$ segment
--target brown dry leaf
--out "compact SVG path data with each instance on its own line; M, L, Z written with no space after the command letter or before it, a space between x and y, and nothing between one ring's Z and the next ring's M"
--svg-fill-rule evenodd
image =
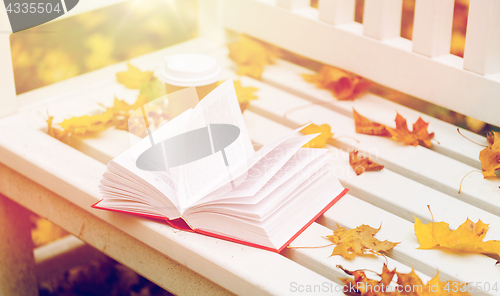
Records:
M308 82L315 84L318 88L327 89L339 100L353 100L360 95L363 94L366 89L371 86L371 82L359 76L354 74L325 64L318 73L313 75L309 74L302 74L303 78Z
M365 172L366 171L378 171L383 170L384 166L376 163L369 159L368 157L358 156L358 150L354 150L349 153L349 162L351 166L357 175L359 175Z
M350 230L337 225L337 229L335 230L333 235L327 236L330 241L336 245L331 255L339 255L347 259L354 259L357 255L361 255L366 253L370 253L378 255L382 255L381 252L386 252L390 250L400 243L395 243L387 241L380 241L373 236L381 229L375 229L367 225L362 225Z
M301 132L305 135L320 133L320 135L319 135L307 143L302 147L307 148L323 148L325 147L327 142L332 138L333 134L329 125L327 124L323 124L320 126L314 124L310 124L301 130Z
M355 123L356 132L359 133L370 135L383 136L391 136L391 133L387 130L386 126L379 123L373 122L366 118L367 117L361 116L354 108L353 111L353 116Z
M276 49L249 37L245 35L240 35L238 41L234 43L228 44L229 54L229 58L235 62L238 67L237 75L247 75L254 78L260 79L265 65L272 64L278 57L278 53Z
M140 89L143 83L151 81L155 79L153 72L149 71L142 71L137 68L129 63L127 62L128 70L122 72L116 73L117 82L125 86L130 89Z
M338 264L337 267L343 270L348 275L354 276L354 279L348 278L340 278L344 285L343 290L346 295L355 296L433 296L471 296L467 290L467 284L453 281L442 282L439 278L439 271L436 276L424 285L422 281L413 270L407 274L397 272L396 269L389 270L384 263L382 273L377 275L382 279L378 280L371 279L367 277L364 270L348 271ZM397 276L397 286L393 287L388 285L392 282L395 275Z
M414 225L415 233L420 244L419 249L430 249L434 248L441 249L449 249L462 252L487 254L491 255L500 256L500 241L492 240L484 242L483 240L488 230L488 225L479 220L477 223L473 223L469 218L455 230L450 230L448 223L442 222L431 222L427 224L423 224L416 216Z
M489 132L487 135L487 139L490 146L485 148L480 152L479 159L482 165L482 171L484 178L497 177L495 174L495 171L500 169L500 132Z

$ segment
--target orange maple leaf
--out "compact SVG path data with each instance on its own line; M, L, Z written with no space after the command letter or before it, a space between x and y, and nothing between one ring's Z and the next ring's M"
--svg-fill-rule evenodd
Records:
M353 116L357 133L380 136L391 136L395 140L403 143L406 145L412 145L414 146L421 145L428 148L432 147L431 139L434 137L434 133L428 133L427 128L429 123L427 123L420 118L413 124L413 130L410 132L408 128L406 119L398 113L395 119L396 124L396 128L391 128L379 123L373 122L361 115L353 109Z
M367 157L359 156L358 155L358 150L354 150L349 153L349 162L351 166L357 175L359 175L365 172L366 171L378 171L383 170L384 166L374 162Z
M366 118L367 117L361 116L354 108L353 110L353 116L355 123L355 128L357 133L368 134L368 135L387 136L391 136L391 133L387 130L386 126L379 123L373 122Z
M497 177L495 174L495 171L500 169L500 132L489 132L487 135L487 139L490 145L482 150L479 155L479 159L482 165L482 171L484 178Z
M319 88L327 89L339 100L353 100L364 92L371 84L371 82L359 76L354 74L325 64L317 74L302 74L303 78L308 82L315 84Z
M407 126L406 119L398 113L395 120L396 122L396 129L388 128L388 129L394 139L407 145L411 145L416 146L420 144L421 145L429 148L433 146L430 140L434 137L434 133L429 134L427 130L428 124L421 119L421 116L413 125L413 131L410 132Z
M344 285L343 290L346 295L355 296L382 296L389 295L428 296L432 295L439 296L471 296L467 289L467 284L459 282L453 281L442 282L439 277L439 272L437 272L435 277L429 281L424 285L422 281L413 270L408 274L396 272L397 269L389 270L385 263L381 274L376 274L382 279L378 280L371 279L366 276L364 269L350 271L344 268L340 265L336 265L347 274L354 277L354 279L348 278L340 278ZM397 276L397 287L389 286L393 280L394 276ZM450 287L457 287L458 289L451 291Z

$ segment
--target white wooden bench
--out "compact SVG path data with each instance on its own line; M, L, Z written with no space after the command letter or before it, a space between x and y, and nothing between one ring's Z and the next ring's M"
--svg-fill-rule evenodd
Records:
M129 147L127 132L110 129L93 138L75 139L68 145L48 136L43 115L47 109L59 117L81 114L82 110L93 111L97 102L110 103L114 95L123 97L136 95L115 82L115 73L126 69L124 62L17 96L15 92L6 14L3 8L0 12L0 188L0 295L32 295L37 293L35 264L25 208L47 218L73 235L173 293L182 295L239 294L296 294L308 285L330 295L341 295L338 277L346 276L335 265L340 264L349 269L365 268L379 271L386 259L378 257L359 257L349 262L338 256L330 257L331 249L289 249L277 254L192 233L180 232L160 223L127 215L95 210L89 207L99 199L97 186L108 161ZM350 229L362 224L383 227L376 237L402 242L389 253L388 264L401 272L409 272L412 266L425 282L439 271L441 279L494 284L500 282L500 270L493 259L482 255L445 253L439 250L420 250L413 229L414 215L425 222L432 221L426 206L430 204L437 220L449 222L454 229L468 217L475 221L480 218L491 227L485 239L500 239L500 180L484 180L481 174L470 174L463 185L461 195L457 191L461 178L471 170L481 168L478 158L480 147L462 138L456 131L455 126L370 94L353 101L338 101L328 92L303 81L300 75L311 71L282 60L265 68L262 81L241 77L243 86L257 86L259 99L252 101L244 115L253 142L264 144L289 130L309 121L329 124L335 134L349 135L359 139L359 143L340 137L330 149L337 161L340 180L351 191L293 242L292 246L312 246L326 244L322 236L331 234L337 223ZM199 20L199 38L133 59L131 63L142 69L157 70L166 54L196 52L214 55L230 73L236 68L227 58L225 43L225 29L250 35L307 57L348 70L384 85L500 127L500 0L471 0L464 59L449 54L454 0L416 0L413 42L399 37L402 0L365 0L364 24L354 23L354 0L319 0L319 9L311 8L308 0L200 0L198 4ZM351 111L353 107L368 118L391 126L397 110L412 123L421 115L440 143L430 148L404 146L383 138L355 134ZM346 150L352 148L366 152L386 167L383 171L356 176L348 164ZM65 17L121 1L84 0ZM463 131L468 138L487 144L483 137ZM500 295L498 291L472 293L476 295ZM308 106L295 112L286 112L299 106Z

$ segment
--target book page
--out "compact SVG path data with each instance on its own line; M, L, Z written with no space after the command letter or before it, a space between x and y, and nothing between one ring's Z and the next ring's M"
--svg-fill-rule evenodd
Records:
M208 156L201 157L195 161L188 162L179 167L178 196L181 212L214 190L224 185L231 184L231 186L225 186L225 190L231 190L239 185L238 182L242 182L245 178L236 178L235 173L240 167L244 167L255 152L243 119L234 88L233 80L227 80L202 99L194 109L190 116L187 130L192 131L206 128L207 141L197 145L198 140L184 139L187 149L198 149L192 153L203 153L202 149L207 149ZM208 148L199 147L206 144Z
M219 199L238 197L251 196L255 195L265 184L269 182L272 177L293 157L302 146L318 135L313 134L312 135L308 135L287 139L250 168L246 180L240 185L233 190L223 195Z
M202 204L208 203L214 201L218 199L225 194L233 190L233 187L230 185L238 184L242 185L236 186L235 190L240 186L244 186L242 183L245 181L248 173L248 170L255 165L277 147L287 140L291 138L300 132L306 126L311 125L309 123L294 130L286 134L282 137L275 140L265 145L255 152L252 157L248 160L246 164L242 165L233 172L233 184L222 183L215 187L214 190L201 199L196 203L197 205Z

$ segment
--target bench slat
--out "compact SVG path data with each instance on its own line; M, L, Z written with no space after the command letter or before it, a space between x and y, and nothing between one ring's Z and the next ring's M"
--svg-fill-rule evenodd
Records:
M315 271L336 282L342 284L339 278L344 278L349 277L336 266L339 265L349 270L367 269L369 270L380 271L385 262L390 269L396 268L400 272L407 273L411 272L412 268L391 258L385 258L381 256L369 255L363 256L359 256L352 260L345 259L340 256L331 256L334 246L310 249L300 247L315 247L327 245L332 243L323 237L334 234L331 229L314 222L313 224L290 244L291 248L287 248L282 254L308 268ZM415 270L421 278L425 282L431 279L417 270ZM342 210L346 213L346 207Z
M28 208L38 212L45 211L47 217L52 221L57 220L64 209L57 210L58 199L76 205L92 216L104 221L167 256L235 293L244 295L261 294L286 294L292 281L298 277L310 282L331 282L327 279L278 254L242 245L237 247L232 243L205 236L175 230L160 223L117 213L93 210L90 206L99 200L97 189L100 178L105 169L105 165L73 149L69 149L66 145L38 130L24 129L0 128L0 162L14 168L31 180L41 184L58 196L45 204L32 201L33 191L27 196L13 194L9 196ZM107 236L87 237L84 230L85 218L74 222L70 232L85 241L92 239L98 240L101 245L96 247L102 251L108 238ZM8 176L14 174L6 172L1 178L3 191L16 186L8 182ZM68 222L60 221L55 223L67 229ZM18 194L21 188L13 188ZM64 215L65 219L72 219L71 217Z
M430 122L429 130L437 135L435 137L440 143L433 146L432 150L453 158L472 166L481 169L481 165L478 159L479 152L483 147L466 140L457 133L456 126L403 106L377 96L373 94L366 94L353 101L340 101L333 97L329 91L323 89L319 89L314 85L305 81L300 74L315 74L315 72L288 62L280 60L274 65L267 66L263 76L263 81L312 102L320 103L324 106L347 116L352 117L352 108L356 109L359 113L373 121L391 126L395 126L394 120L397 111L407 119L410 124L414 122L421 116L426 122ZM460 130L466 137L476 142L487 144L486 138L466 130Z
M361 142L357 144L354 140L339 137L333 144L338 147L344 149L357 149L371 155L378 156L379 162L395 172L443 192L456 198L465 201L494 214L500 214L500 202L497 197L500 180L485 180L480 173L468 175L461 194L457 193L462 176L475 169L469 166L420 146L416 147L407 147L388 139L355 133L353 120L331 110L317 105L293 113L284 118L286 110L299 106L303 106L307 104L303 99L269 86L247 77L241 77L243 85L251 85L259 88L257 94L260 98L251 102L250 110L265 116L294 128L311 121L317 124L328 123L332 128L332 132L338 135L346 135L357 139Z
M498 271L494 259L483 255L450 253L439 250L417 250L419 244L414 234L413 217L405 220L397 215L414 210L415 215L424 217L424 223L432 219L424 204L430 204L435 214L439 213L439 220L450 222L451 227L455 229L468 217L473 220L480 219L494 225L500 225L500 217L488 213L435 191L435 196L421 190L430 188L409 180L398 179L396 174L388 175L388 170L356 176L348 164L347 154L332 147L334 157L336 167L343 167L340 179L344 186L350 189L354 195L366 196L370 193L381 196L381 200L392 199L400 204L393 204L395 215L382 210L379 203L373 205L358 199L350 194L346 195L329 209L317 222L326 226L331 229L335 229L337 224L352 229L362 224L367 224L373 227L383 226L377 236L380 240L401 241L389 254L390 257L432 277L439 271L442 280L457 280L463 282L475 282L488 281L494 284L498 277ZM250 111L245 111L245 119L247 125L255 127L250 132L255 143L263 144L287 132L292 131L268 119ZM331 264L340 264L346 267L344 260L333 257L325 260L331 250L292 249L287 251L285 255L312 269L324 270ZM325 230L323 235L312 236L313 229L318 227L312 226L294 241L290 246L316 246L325 245L327 241L318 237L330 234ZM367 268L376 270L382 263L372 263L364 257L357 257L347 269ZM492 228L484 240L500 237L500 227ZM363 186L363 179L372 181L370 185L364 187L361 191L353 190ZM460 213L450 211L449 209L460 209ZM474 295L490 295L487 293L477 293ZM343 153L342 159L335 158ZM337 276L343 276L337 269ZM398 185L395 191L393 183ZM404 269L399 272L409 272ZM315 232L322 232L320 228ZM408 185L415 183L413 187ZM468 264L464 265L465 260Z
M500 217L466 203L400 175L386 168L379 172L373 173L368 173L356 176L349 164L347 153L332 146L328 146L336 167L336 172L340 180L345 187L350 189L350 193L365 201L408 221L413 223L415 215L425 223L433 220L426 206L430 204L436 216L448 222L452 228L456 228L465 221L467 217L475 221L480 219L493 225L500 225ZM254 112L245 111L244 116L245 120L252 123L249 129L253 141L257 143L265 143L292 130ZM495 239L500 237L500 227L496 228L492 227L489 231L486 239ZM264 128L270 132L264 133L260 132Z
M349 195L344 197L341 201L324 214L320 222L325 225L331 227L332 224L337 223L348 228L352 228L362 224L368 224L374 227L381 225L381 230L377 233L377 237L381 240L401 241L401 243L388 253L390 257L415 268L433 278L439 270L440 279L445 281L450 280L465 282L484 282L497 283L499 274L498 269L495 265L495 260L484 255L460 253L453 253L440 250L423 250L417 249L419 244L414 233L414 227L413 223L403 220L380 209ZM369 215L354 215L346 209L355 209L361 213L369 213ZM473 295L492 295L495 293L476 293Z

